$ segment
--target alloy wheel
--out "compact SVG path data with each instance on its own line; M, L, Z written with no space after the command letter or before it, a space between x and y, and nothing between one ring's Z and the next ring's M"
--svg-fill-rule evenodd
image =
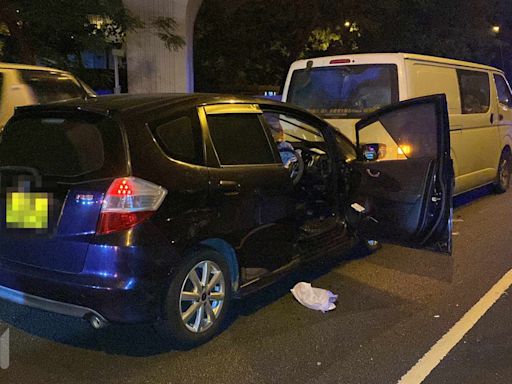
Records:
M510 168L509 163L507 158L503 158L500 167L499 182L505 190L508 186L510 182Z
M179 302L181 318L187 329L192 332L197 333L203 332L210 328L215 322L221 313L224 301L226 285L223 273L218 265L209 259L198 263L188 273L182 285Z

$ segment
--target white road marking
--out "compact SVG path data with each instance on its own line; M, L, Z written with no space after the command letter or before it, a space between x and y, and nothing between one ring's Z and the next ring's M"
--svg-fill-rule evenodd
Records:
M510 270L464 315L411 369L399 380L398 384L418 384L423 382L424 380L432 371L460 341L464 336L478 321L496 302L506 291L512 284L512 270Z

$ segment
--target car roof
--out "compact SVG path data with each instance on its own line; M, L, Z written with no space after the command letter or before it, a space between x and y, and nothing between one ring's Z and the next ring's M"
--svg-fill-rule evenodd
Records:
M26 111L63 110L82 110L107 115L114 113L121 113L124 115L136 115L148 113L167 107L191 107L209 104L230 104L234 103L249 104L254 103L279 106L293 109L310 114L302 108L265 98L236 95L229 95L198 93L181 94L175 93L161 93L159 94L131 94L99 96L83 100L81 99L75 99L53 103L45 105L35 105L20 107L17 108L17 113L22 113Z

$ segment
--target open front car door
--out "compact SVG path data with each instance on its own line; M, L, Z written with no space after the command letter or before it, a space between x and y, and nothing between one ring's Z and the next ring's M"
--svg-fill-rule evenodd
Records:
M449 122L445 95L434 95L404 101L381 109L358 122L356 128L358 159L353 162L353 175L351 197L347 211L347 219L350 225L355 228L361 237L416 248L426 248L439 252L451 254L452 198L454 180L450 149Z

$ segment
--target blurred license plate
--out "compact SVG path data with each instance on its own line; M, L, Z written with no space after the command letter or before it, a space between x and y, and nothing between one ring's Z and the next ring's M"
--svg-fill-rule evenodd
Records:
M51 196L47 193L8 192L6 198L6 224L7 228L28 229L48 229L48 216L50 197Z

